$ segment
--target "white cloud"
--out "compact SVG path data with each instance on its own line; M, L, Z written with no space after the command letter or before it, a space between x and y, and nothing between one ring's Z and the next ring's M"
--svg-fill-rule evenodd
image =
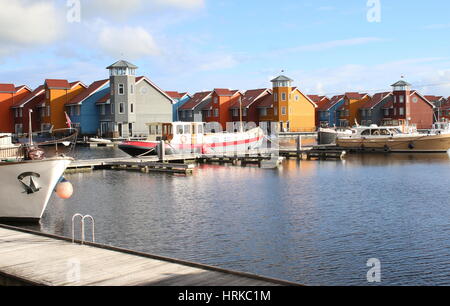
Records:
M204 71L210 71L227 69L232 68L238 64L237 60L234 56L230 55L213 55L212 58L203 63L199 66L199 70Z
M98 42L101 49L112 57L121 58L137 59L142 57L159 55L160 51L152 35L143 28L141 27L131 27L127 26L123 27L104 26L99 34Z
M25 48L48 44L53 42L62 36L63 30L62 19L62 15L54 5L53 1L42 0L38 1L20 0L0 0L0 55L5 55Z

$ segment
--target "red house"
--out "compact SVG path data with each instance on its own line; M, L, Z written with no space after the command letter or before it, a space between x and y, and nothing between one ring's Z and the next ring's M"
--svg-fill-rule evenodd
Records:
M230 107L231 119L234 122L241 122L241 113L242 115L242 122L253 122L258 125L259 123L259 110L257 107L259 102L267 96L271 94L271 89L251 89L253 90L248 90L243 94L242 98L237 101Z
M330 99L329 98L325 96L313 95L308 95L308 96L317 106L316 110L315 123L316 127L320 127L320 121L319 110L321 109L330 102Z
M21 100L16 101L11 108L14 115L14 123L15 133L19 135L21 134L28 133L29 129L29 111L32 110L32 127L33 131L39 131L41 126L40 115L38 105L45 101L45 90L43 84L33 91L24 96Z
M27 94L31 91L27 86L22 86L16 87L12 84L0 84L0 133L14 133L14 118L12 110L11 112L11 107L16 101L20 100Z
M423 96L416 91L411 91L411 85L403 80L402 80L392 85L393 89L393 100L384 106L384 114L383 125L395 125L395 126L407 124L412 124L417 126L417 129L431 129L434 122L434 105Z
M207 104L203 107L203 111L204 117L206 122L218 122L222 126L223 130L227 129L227 122L233 122L230 110L230 107L243 98L239 90L219 89L214 89L211 96L212 100Z

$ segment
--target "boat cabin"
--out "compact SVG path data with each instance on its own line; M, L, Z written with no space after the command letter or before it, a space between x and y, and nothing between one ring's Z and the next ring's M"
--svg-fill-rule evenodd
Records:
M163 140L166 141L170 141L176 136L183 135L187 136L204 135L204 123L200 122L175 122L171 123L148 123L147 125L149 129L149 134L148 141L159 141Z

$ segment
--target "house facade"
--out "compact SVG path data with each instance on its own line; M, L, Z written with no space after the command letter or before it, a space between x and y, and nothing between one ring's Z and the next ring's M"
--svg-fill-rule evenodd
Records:
M259 115L259 104L264 98L269 96L271 99L271 90L266 88L264 89L257 89L247 90L242 96L242 98L235 102L229 109L231 115L231 119L237 126L240 122L247 123L252 122L258 125L260 120Z
M45 90L43 85L39 86L39 87L25 95L21 100L17 100L12 106L11 109L14 115L14 133L17 135L21 135L29 132L29 122L30 110L32 111L31 114L32 131L40 131L41 124L39 111L37 106L45 101Z
M362 94L355 92L349 92L344 95L344 103L338 110L339 119L338 126L343 127L347 127L352 126L356 123L358 123L361 121L359 109L363 105L372 98L367 94Z
M384 117L384 106L393 101L393 94L390 92L385 92L381 93L377 93L373 95L371 99L362 105L359 110L360 114L360 124L364 126L369 126L375 124L379 126L381 125Z
M148 130L147 123L156 122L172 122L173 118L172 110L173 104L173 100L163 91L150 80L144 76L136 77L136 71L138 67L126 61L122 60L107 67L110 72L110 83L109 98L105 99L106 95L97 101L100 113L100 123L102 136L117 138L127 138L136 136L140 136L144 137L148 135ZM98 103L100 100L105 102Z
M338 111L342 106L345 102L344 95L335 95L327 102L318 107L319 125L321 127L333 127L338 126L339 120Z
M173 121L175 122L180 121L179 117L179 113L178 111L181 106L182 106L192 98L188 93L180 93L176 91L166 91L166 94L171 97L174 102L173 107Z
M15 121L14 114L11 108L16 102L21 100L32 91L26 86L15 87L14 84L0 84L0 133L15 133Z
M45 101L39 105L41 120L41 130L49 130L50 128L57 129L63 129L68 127L67 120L65 113L65 105L76 96L78 95L88 87L79 81L70 83L66 80L54 79L47 79L44 84L45 94Z
M315 123L316 127L320 127L319 110L328 103L330 102L330 100L329 98L325 96L313 95L308 95L309 98L317 105L316 112L316 119Z
M434 105L426 99L426 98L416 91L411 91L411 85L405 81L401 80L392 85L393 89L393 99L392 103L387 103L384 107L384 116L382 124L385 125L392 125L396 126L406 124L416 125L418 129L430 129L434 121Z
M77 128L80 135L97 135L100 127L100 120L99 116L100 112L104 113L105 109L101 107L99 108L96 104L98 100L106 95L110 91L109 80L101 80L92 83L91 85L74 98L66 103L65 108L66 112L70 118L72 123L72 127Z
M178 110L178 117L180 121L187 122L205 122L202 111L205 106L211 102L212 91L207 91L205 92L199 92L194 94L192 98L181 106Z
M425 95L424 97L430 102L434 105L435 109L434 119L436 123L437 122L441 121L442 117L442 107L447 104L447 99L446 99L442 96Z
M230 107L236 103L242 100L242 94L239 90L219 89L214 89L211 95L211 101L203 107L203 117L205 122L210 123L216 122L220 124L220 125L224 131L228 129L234 130L234 127L227 126L233 122L232 115L230 111Z

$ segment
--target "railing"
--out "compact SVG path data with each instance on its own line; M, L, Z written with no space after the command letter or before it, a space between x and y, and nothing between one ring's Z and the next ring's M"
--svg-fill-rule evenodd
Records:
M86 218L91 220L92 230L92 242L96 243L95 242L95 221L93 217L89 215L82 215L78 213L72 217L72 243L76 242L75 241L75 220L78 216L79 217L81 222L81 244L84 244L85 240L85 222Z
M19 146L15 147L10 147L0 148L0 157L1 159L12 158L23 158L24 152L23 148L22 146Z

